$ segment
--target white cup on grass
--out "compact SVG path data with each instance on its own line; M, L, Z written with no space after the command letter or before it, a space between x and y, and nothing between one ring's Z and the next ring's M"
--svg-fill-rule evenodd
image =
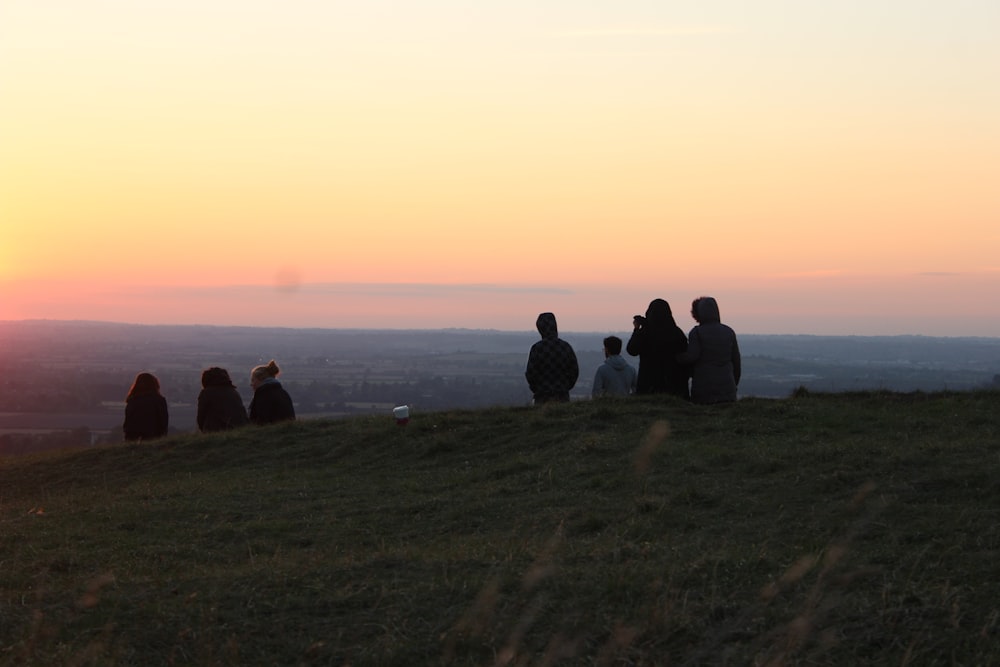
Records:
M405 425L409 420L409 408L406 404L401 406L398 406L393 409L393 414L396 419L398 425Z

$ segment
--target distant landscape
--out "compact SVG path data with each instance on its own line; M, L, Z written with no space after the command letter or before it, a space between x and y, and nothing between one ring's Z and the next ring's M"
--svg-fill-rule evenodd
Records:
M251 368L274 358L282 369L281 379L294 399L298 415L304 419L390 414L393 406L407 403L414 412L529 404L531 400L523 375L528 350L538 333L485 330L369 330L188 326L150 326L78 321L2 321L0 333L0 455L120 441L124 396L137 371L150 371L158 376L170 406L172 433L193 432L201 370L210 366L227 367L247 404L251 396L247 377ZM801 389L816 392L969 390L1000 387L1000 338L942 338L919 336L866 337L858 336L738 335L744 362L740 397L784 398ZM630 331L561 333L576 349L582 374L571 398L588 400L594 371L602 361L601 338L612 333L627 340Z

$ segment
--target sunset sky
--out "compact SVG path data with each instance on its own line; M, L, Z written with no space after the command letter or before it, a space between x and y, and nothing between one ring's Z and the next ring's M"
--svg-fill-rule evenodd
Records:
M561 330L623 332L654 297L667 298L682 329L694 325L687 311L694 296L715 295L725 321L740 333L1000 335L1000 3L995 0L786 0L681 2L664 0L352 1L326 0L0 0L0 319L80 319L143 323L388 328L484 328L531 331L538 311L555 311Z

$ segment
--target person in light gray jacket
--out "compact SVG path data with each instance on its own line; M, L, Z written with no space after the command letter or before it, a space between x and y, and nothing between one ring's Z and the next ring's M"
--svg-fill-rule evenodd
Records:
M699 323L689 333L687 351L677 356L679 363L692 364L691 400L696 403L711 404L736 401L737 389L741 376L741 358L735 331L721 322L718 304L713 297L699 297L693 301L691 315Z
M616 336L608 336L603 341L605 360L597 369L593 383L592 394L593 399L603 396L627 396L636 392L636 370L621 356L622 340Z

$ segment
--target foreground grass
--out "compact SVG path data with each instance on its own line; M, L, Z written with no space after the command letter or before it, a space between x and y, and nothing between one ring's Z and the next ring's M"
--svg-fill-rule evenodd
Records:
M0 461L0 664L53 665L847 665L1000 665L1000 394L986 393L805 395L781 401L752 399L714 409L652 398L415 415L406 428L381 418L320 421Z

